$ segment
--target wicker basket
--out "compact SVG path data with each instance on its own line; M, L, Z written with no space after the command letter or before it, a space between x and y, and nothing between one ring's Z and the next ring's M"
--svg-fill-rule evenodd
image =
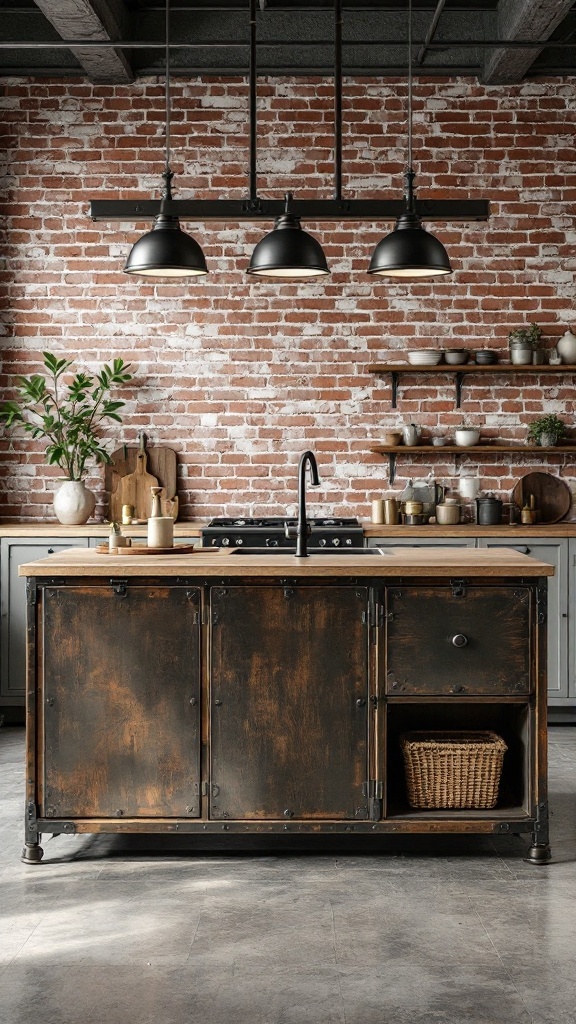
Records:
M405 764L408 801L412 808L453 809L491 808L496 805L504 755L507 747L503 739L494 732L486 731L458 731L436 732L407 732L400 739Z

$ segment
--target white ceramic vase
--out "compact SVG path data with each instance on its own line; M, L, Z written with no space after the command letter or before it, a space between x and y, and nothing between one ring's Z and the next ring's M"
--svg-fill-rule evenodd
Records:
M53 505L56 516L60 523L64 525L84 525L94 512L96 501L94 493L86 487L83 481L64 480L54 496Z
M557 341L557 351L561 358L563 363L572 365L576 364L576 335L569 330Z

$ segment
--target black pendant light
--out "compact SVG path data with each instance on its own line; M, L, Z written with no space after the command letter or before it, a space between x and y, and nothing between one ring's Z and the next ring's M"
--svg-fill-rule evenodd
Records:
M155 218L154 227L137 241L131 249L124 269L125 273L155 278L175 278L201 276L208 273L205 258L200 245L189 235L182 231L178 217L166 213L166 204L172 200L171 184L173 176L170 166L170 109L169 32L170 0L166 0L166 18L165 41L166 51L165 68L166 126L165 136L166 142L166 154L165 169L162 176L165 184L163 189L159 215Z
M405 209L398 219L393 231L382 239L375 248L369 267L368 273L376 275L403 278L422 278L450 274L452 270L446 250L440 241L423 227L415 208L414 181L415 174L412 165L412 0L409 0L408 9L408 167L405 173Z
M248 275L280 279L307 279L329 275L330 271L320 243L301 227L301 218L291 213L290 206L293 196L289 191L285 196L285 211L275 221L273 229L255 247L247 271ZM255 0L250 0L251 25L250 46L250 201L257 206L256 173L256 37Z
M261 239L254 249L247 272L251 275L274 278L297 278L302 279L323 276L330 273L323 250L319 242L301 227L300 217L295 216L290 210L290 203L293 197L291 192L285 194L285 212L275 220L274 229Z

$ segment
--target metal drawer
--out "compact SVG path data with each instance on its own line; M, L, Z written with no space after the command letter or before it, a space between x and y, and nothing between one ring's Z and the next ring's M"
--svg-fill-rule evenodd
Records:
M473 586L390 587L386 592L386 692L391 695L511 695L528 693L532 688L530 626L530 607L532 595L528 586Z

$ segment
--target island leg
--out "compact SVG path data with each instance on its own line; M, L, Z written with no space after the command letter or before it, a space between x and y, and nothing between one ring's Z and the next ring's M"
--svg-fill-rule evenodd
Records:
M38 841L34 842L26 842L23 848L21 858L22 862L26 864L37 864L41 862L44 852Z
M36 808L34 801L30 801L27 805L25 819L25 843L22 851L21 858L22 862L26 864L38 864L42 859L44 851L40 845L40 835L38 830Z
M540 842L534 842L530 849L526 858L524 858L525 862L528 863L540 866L547 864L551 861L551 851L548 843L544 844Z
M547 803L543 802L538 806L538 815L535 822L535 828L532 834L532 845L528 852L528 856L524 858L525 862L541 866L550 862L551 858L551 851L549 843L549 824Z

